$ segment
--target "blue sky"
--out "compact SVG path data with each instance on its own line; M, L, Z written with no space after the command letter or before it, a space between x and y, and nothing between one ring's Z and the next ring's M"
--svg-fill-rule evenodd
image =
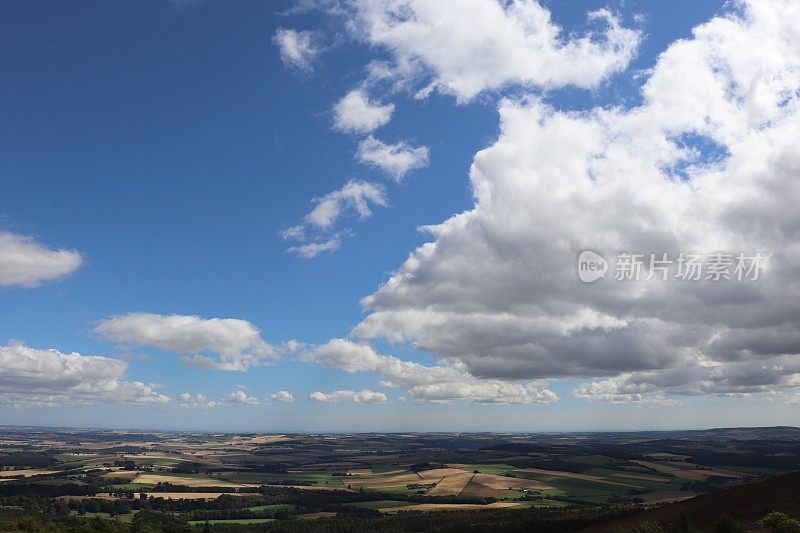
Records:
M291 2L147 1L133 2L5 2L0 10L0 123L0 230L47 249L77 251L81 266L28 285L8 281L0 290L0 344L125 360L114 382L142 382L169 399L153 403L114 401L113 395L75 401L71 391L55 399L25 398L10 378L0 416L4 423L256 431L624 429L800 422L787 398L794 392L791 372L773 387L684 394L652 387L643 389L652 402L636 403L628 390L609 402L589 400L572 393L582 383L667 367L665 361L597 371L491 370L474 356L463 358L469 380L545 380L535 386L553 393L559 400L521 402L459 396L440 403L410 393L413 384L390 388L382 371L346 371L342 363L310 354L333 339L346 338L386 355L432 367L461 358L457 348L421 333L403 331L399 342L380 334L361 336L350 332L372 313L360 301L377 291L417 247L435 239L418 227L443 222L476 206L469 175L475 153L496 143L502 127L497 110L504 98L533 98L561 114L601 108L631 109L642 104L642 89L660 54L678 39L691 38L691 28L725 12L721 2L542 2L567 41L594 29L600 42L605 22L587 21L587 13L608 6L619 25L637 34L631 56L595 79L583 81L502 81L467 96L445 82L444 67L429 64L370 83L367 68L373 61L397 62L405 45L347 29L342 20L359 15L330 8L306 9ZM215 359L215 349L185 350L163 348L174 341L119 340L132 332L101 333L103 321L133 313L239 319L253 325L274 353L240 372L186 365L180 358L202 352ZM301 223L320 198L343 187L350 179L373 184L382 190L386 206L371 204L369 217L345 210L329 229L308 226L308 242L283 239L280 232ZM370 135L383 142L428 148L428 161L396 181L384 171L355 159L360 143ZM335 104L359 87L374 105L394 105L390 121L371 131L348 133L336 128ZM276 35L281 27L312 38L306 65L292 64ZM362 391L385 393L385 401L352 401L352 395L324 402L307 400L313 392ZM338 237L340 248L305 259L287 248ZM180 394L204 395L206 408L178 400ZM440 84L425 99L414 95L438 75ZM42 382L56 393L64 383L51 376ZM293 403L269 398L278 391L290 391ZM237 390L254 401L249 405L231 399ZM393 313L391 294L381 309ZM427 302L420 310L447 304Z

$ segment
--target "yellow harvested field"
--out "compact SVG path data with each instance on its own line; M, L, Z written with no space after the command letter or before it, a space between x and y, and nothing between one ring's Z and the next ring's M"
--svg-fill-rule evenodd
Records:
M513 502L496 502L489 504L413 504L406 506L391 507L378 509L380 512L389 514L401 511L445 511L468 510L483 510L509 508L515 508L524 506L524 504Z
M490 474L476 474L474 480L475 482L493 489L500 490L505 490L510 488L514 489L537 490L541 490L552 489L553 487L539 480L520 478L513 478Z
M459 495L475 474L459 471L459 473L446 476L439 481L427 494L433 496Z
M563 471L548 470L536 468L525 468L516 470L514 472L526 472L545 475L549 475L595 482L598 483L622 486L634 488L644 488L636 485L610 481L602 477L585 474Z
M188 459L176 455L153 453L144 453L140 454L127 454L123 455L123 459L128 460L133 460L133 461L145 459L163 460L178 461L187 461Z
M349 489L345 486L336 485L335 483L330 485L268 485L268 486L284 488L290 488L303 490L320 491L330 491L335 490L352 492L355 489ZM353 487L357 487L354 484Z
M384 488L405 486L408 484L421 484L438 482L442 478L430 479L424 479L412 472L410 473L387 476L353 477L343 479L342 483L344 486L351 485L352 487L377 488Z
M259 445L262 444L270 444L288 440L291 440L285 435L258 435L260 436L248 437L236 436L230 441L235 443Z
M133 479L143 472L137 471L115 470L104 474L100 477L107 478L112 478Z
M181 499L196 499L211 500L223 495L242 496L252 496L255 494L249 493L221 493L217 492L209 493L179 492L152 492L147 494L148 498L151 495L155 497L160 497L166 499L170 499L174 500ZM134 496L139 499L139 492Z
M466 472L462 469L452 468L441 468L439 469L434 469L422 471L418 472L419 476L424 479L440 479L443 477L452 475L457 474L462 474Z
M34 476L36 475L51 474L59 472L55 470L39 469L20 469L18 470L4 470L0 471L0 478L6 478L19 476L28 477Z
M174 475L152 474L141 474L132 481L133 483L144 484L170 483L174 485L181 485L193 487L235 487L258 486L254 485L242 484L230 482L219 479L191 477L186 477Z

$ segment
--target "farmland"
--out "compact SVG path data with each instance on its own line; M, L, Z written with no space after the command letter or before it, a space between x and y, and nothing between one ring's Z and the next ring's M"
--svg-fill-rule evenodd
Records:
M594 520L631 513L729 489L800 468L800 431L793 428L770 428L735 431L567 434L427 434L263 435L84 430L4 427L0 435L0 526L30 508L41 520L72 527L84 520L101 521L106 529L147 526L158 532L162 528L261 531L294 531L292 523L322 530L350 520L372 521L377 531L384 525L425 519L457 523L467 520Z

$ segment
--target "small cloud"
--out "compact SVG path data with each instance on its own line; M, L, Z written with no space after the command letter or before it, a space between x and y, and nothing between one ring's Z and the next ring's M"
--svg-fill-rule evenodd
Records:
M313 64L321 51L315 42L314 33L309 31L299 31L291 29L282 28L278 28L273 38L273 42L278 46L281 59L286 67L298 71L309 72L313 71Z
M335 104L333 109L334 115L334 128L340 131L350 133L369 133L389 122L394 109L394 104L381 105L370 100L361 88L351 91Z
M295 339L291 339L279 345L279 351L285 354L294 353L301 349L305 348L305 343L299 341Z
M293 253L304 258L311 259L324 252L332 252L338 250L341 245L341 241L338 236L321 242L314 242L301 245L297 245L287 248L287 252Z
M227 401L230 403L239 403L247 405L257 405L261 402L256 398L248 395L242 390L238 390L228 395Z
M45 282L57 280L66 277L78 269L83 263L83 256L76 251L63 249L51 249L39 244L31 237L2 231L0 235L0 286L17 286L30 288L35 287Z
M360 142L356 156L359 162L371 165L379 168L398 182L411 170L426 167L429 163L429 149L424 146L415 147L403 141L393 144L387 144L371 136L370 136Z
M178 405L183 408L192 409L209 409L223 406L222 403L212 400L201 394L197 394L193 395L189 393L182 393L177 398Z
M277 401L281 402L288 403L294 402L294 398L292 394L285 390L281 390L269 396L271 399Z
M369 218L372 214L371 205L386 206L385 189L379 184L365 181L350 180L341 188L325 195L314 199L315 206L303 219L301 223L279 232L280 236L285 239L299 241L304 243L289 247L287 251L305 258L312 258L324 252L331 252L340 249L342 232L331 233L332 229L340 218L347 213L351 213L362 219ZM308 238L308 233L313 230L317 235L311 242L304 242Z
M325 403L336 403L344 401L349 401L355 403L381 403L389 401L387 397L384 393L365 389L361 391L340 390L329 393L318 392L313 392L308 396L309 401Z

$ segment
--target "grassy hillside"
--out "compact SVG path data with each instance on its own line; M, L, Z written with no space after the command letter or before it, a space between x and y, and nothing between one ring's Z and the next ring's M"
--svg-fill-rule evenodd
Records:
M725 514L751 528L756 528L758 521L771 511L779 511L795 517L800 516L800 472L777 476L763 481L742 485L722 491L706 494L684 501L666 505L656 509L640 511L611 521L598 524L584 530L588 532L603 532L614 531L646 522L657 522L664 525L678 522L685 513L693 526L704 531L711 530L721 514Z

